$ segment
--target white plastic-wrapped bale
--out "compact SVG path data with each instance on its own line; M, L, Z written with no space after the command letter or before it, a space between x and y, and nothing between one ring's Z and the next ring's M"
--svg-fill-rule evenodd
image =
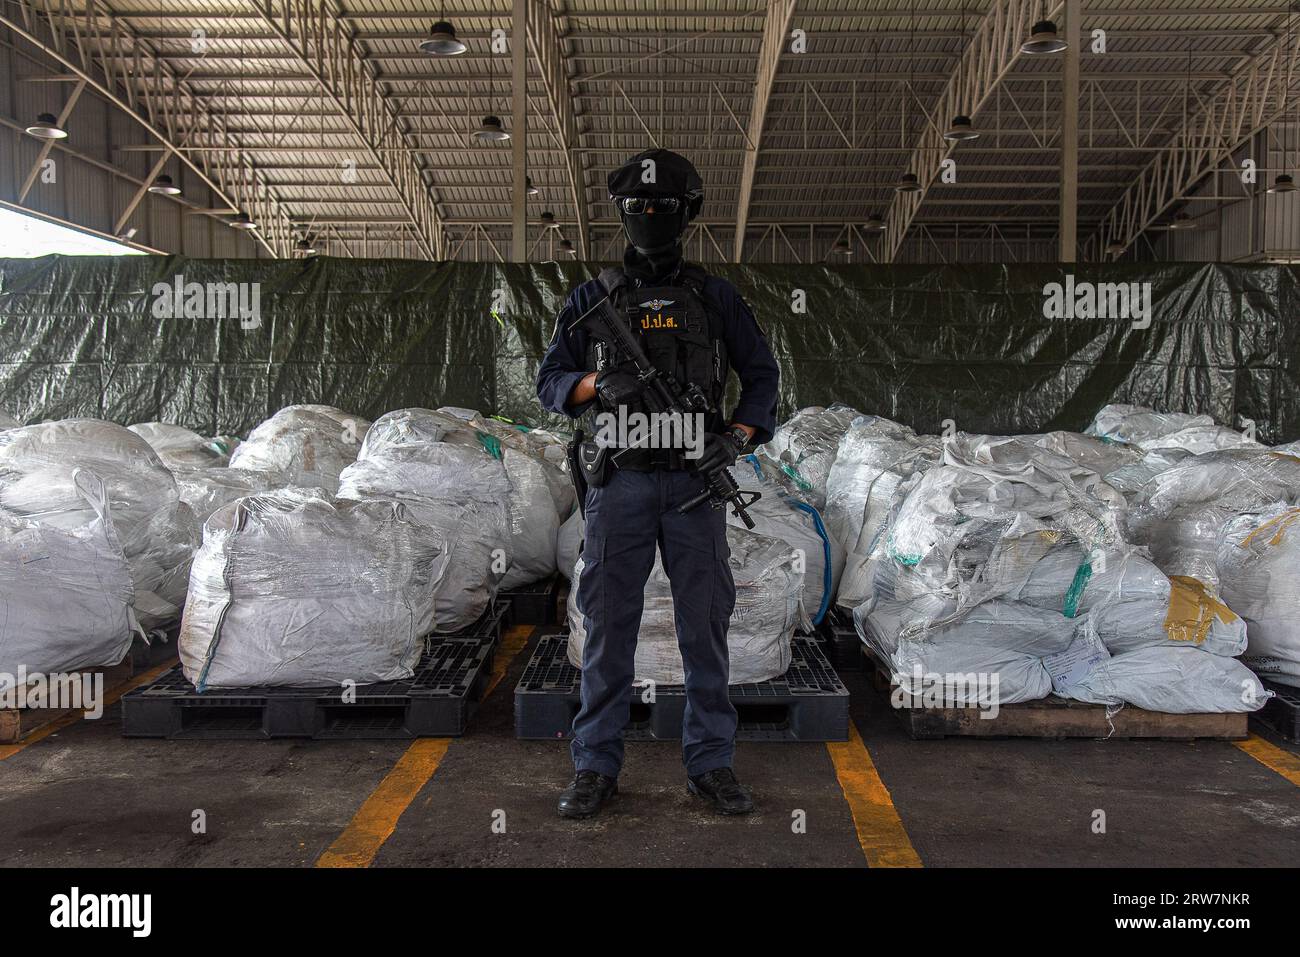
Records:
M1192 453L1182 449L1161 449L1144 452L1140 458L1104 473L1106 483L1124 495L1127 501L1132 503L1145 485L1158 475L1192 456Z
M115 665L124 658L132 642L131 608L135 597L130 569L116 537L103 481L87 470L73 469L70 488L82 498L90 517L85 523L60 526L25 518L0 509L0 613L5 623L0 632L0 691L12 686L23 669L29 674L65 673L80 668Z
M1065 603L1078 569L1061 566L1054 575L1036 566L1062 544L1076 544L1080 555L1120 546L1119 522L1122 500L1091 471L1045 449L1014 439L959 434L943 444L942 461L917 476L875 543L868 598L853 611L861 635L902 682L913 682L918 674L996 674L1000 702L1009 703L1042 697L1053 688L1045 659L1069 650L1078 625ZM1043 594L1037 604L1021 595L1037 570L1041 574L1031 594Z
M169 469L223 467L229 464L229 452L219 440L206 438L184 427L167 423L149 422L128 426L129 430L143 438L154 450Z
M828 408L815 406L802 409L775 430L772 440L761 448L763 453L796 469L808 486L809 502L819 509L825 507L828 479L837 455L840 441L852 424L862 413L846 405L836 404Z
M782 472L777 464L761 454L744 457L731 472L742 490L759 492L762 497L748 508L756 533L783 542L796 550L804 566L803 607L813 625L818 624L833 602L845 561L844 548L827 529L819 510L809 503L792 477ZM743 522L728 509L727 520L730 525L743 528Z
M90 523L96 515L75 487L72 474L79 468L93 472L104 482L117 538L132 570L137 618L147 631L177 618L180 610L175 599L184 595L179 583L183 581L197 537L194 516L181 507L174 477L143 438L120 426L95 419L67 419L0 432L0 509L59 528L76 528Z
M1182 413L1161 413L1147 407L1125 404L1111 404L1102 408L1086 430L1087 434L1122 442L1137 444L1166 436L1187 428L1215 426L1212 416Z
M357 462L345 469L340 480L340 497L358 499L379 497L400 500L413 519L435 530L440 547L442 568L435 573L435 631L451 633L473 624L492 602L512 555L508 510L509 485L502 463L484 452L472 432L430 410L408 409L388 413L374 422Z
M1124 442L1111 440L1081 433L1056 431L1033 438L1033 444L1070 460L1100 475L1105 476L1122 468L1134 465L1142 461L1146 454L1141 448Z
M501 445L529 455L544 466L543 473L560 521L564 521L577 508L576 495L568 470L567 454L564 441L548 430L536 429L484 415L474 410L443 406L438 412L463 420L482 436L494 438Z
M937 437L920 437L906 426L877 416L861 416L854 422L842 439L828 478L825 513L827 526L833 538L843 543L847 553L843 575L839 584L837 601L843 608L854 608L867 598L870 592L871 560L877 537L886 526L892 511L901 500L900 489L911 479L939 461L941 442Z
M369 423L360 417L351 417L330 407L310 406L288 406L254 428L246 441L240 444L230 458L230 467L278 474L283 486L318 487L332 493L337 492L339 473L355 460Z
M729 682L733 684L763 682L784 674L791 661L790 640L796 628L807 621L802 609L803 576L795 550L778 541L729 525L726 532L731 551L730 563L736 587L736 605L728 626ZM677 641L671 587L658 556L646 586L634 667L636 680L679 685L684 681L683 665ZM585 620L577 601L582 565L581 559L576 563L568 604L569 636L568 657L580 669L586 637Z
M1150 711L1170 713L1198 713L1251 712L1260 709L1270 696L1250 670L1235 658L1203 653L1194 647L1156 646L1145 647L1097 662L1085 675L1071 685L1070 696L1080 700L1112 706L1128 704Z
M1154 476L1135 497L1127 525L1132 541L1149 547L1156 565L1168 575L1194 577L1213 590L1218 584L1218 548L1220 535L1227 522L1239 514L1262 511L1278 503L1300 504L1300 459L1262 449L1237 449L1192 456Z
M214 467L210 468L182 468L173 471L181 502L190 507L200 527L214 511L227 504L245 496L269 491L282 485L282 479L277 473L263 472L246 469Z
M1218 544L1218 566L1221 595L1226 604L1246 620L1248 645L1243 661L1258 674L1267 679L1300 687L1300 510L1286 504L1278 504L1256 514L1244 514L1232 519L1225 525Z
M575 510L561 526L557 535L556 556L557 570L568 579L572 580L575 566L580 556L585 525L581 511Z
M424 637L432 627L439 548L432 530L409 517L406 507L396 500L338 500L317 489L291 488L245 498L215 511L205 526L203 545L195 558L179 643L181 662L187 677L197 688L338 685L348 681L364 684L410 677L422 651Z
M1194 578L1168 578L1140 551L1126 544L1086 551L1078 542L1065 542L1052 548L1035 563L1023 585L1011 593L1019 601L1059 613L1071 619L1090 617L1092 630L1113 656L1150 646L1187 646L1225 657L1239 656L1246 648L1246 624Z

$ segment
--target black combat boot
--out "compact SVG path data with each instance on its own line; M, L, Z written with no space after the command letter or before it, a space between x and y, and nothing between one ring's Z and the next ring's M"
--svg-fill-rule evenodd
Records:
M688 777L688 789L694 794L711 801L718 812L725 815L737 815L748 814L754 810L754 804L749 790L740 784L731 768L719 768L697 776Z
M617 779L589 770L577 771L569 787L561 793L558 803L558 813L565 818L586 818L595 815L603 804L617 793Z

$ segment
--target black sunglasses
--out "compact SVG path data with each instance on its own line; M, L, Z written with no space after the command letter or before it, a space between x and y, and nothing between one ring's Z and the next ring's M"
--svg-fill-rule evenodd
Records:
M616 207L629 215L656 214L674 214L680 210L682 203L681 199L669 197L661 198L620 197L615 200Z

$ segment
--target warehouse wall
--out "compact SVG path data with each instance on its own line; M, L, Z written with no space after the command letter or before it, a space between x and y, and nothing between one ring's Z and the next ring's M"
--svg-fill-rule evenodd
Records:
M54 182L43 182L39 176L23 202L18 202L22 185L39 154L42 143L22 132L42 111L58 115L75 84L64 81L50 82L51 67L10 44L6 30L0 30L0 86L0 201L113 237L117 218L128 205L160 154L156 152L126 152L119 147L155 143L136 121L89 90L83 93L71 112L67 125L69 136L52 149ZM219 206L206 184L175 158L163 170L184 190L181 197L174 199L147 194L126 224L137 229L133 242L152 249L198 257L266 257L263 247L245 234L228 227L221 219L193 212Z
M128 423L162 418L208 433L243 433L284 404L323 401L370 417L399 407L455 404L550 424L536 406L532 380L569 287L593 274L583 264L500 265L322 258L304 261L200 260L172 257L47 257L35 260L0 260L0 408L26 421L84 414ZM719 266L750 302L782 365L782 414L804 405L842 401L934 433L947 428L1000 433L1084 427L1100 405L1116 400L1209 414L1243 429L1251 420L1264 441L1300 438L1300 323L1295 310L1299 273L1293 267L1123 264L1114 266ZM1150 292L1150 316L1045 316L1046 294L1073 276L1079 282L1136 283ZM225 290L244 296L245 316L213 298Z

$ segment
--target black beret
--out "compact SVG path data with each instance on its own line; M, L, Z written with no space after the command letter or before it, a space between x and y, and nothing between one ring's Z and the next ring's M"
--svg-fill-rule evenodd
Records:
M664 149L651 149L638 154L610 173L607 179L608 191L611 196L636 196L648 198L671 197L703 197L703 181L691 162L679 154ZM654 182L642 182L644 160L654 160Z

